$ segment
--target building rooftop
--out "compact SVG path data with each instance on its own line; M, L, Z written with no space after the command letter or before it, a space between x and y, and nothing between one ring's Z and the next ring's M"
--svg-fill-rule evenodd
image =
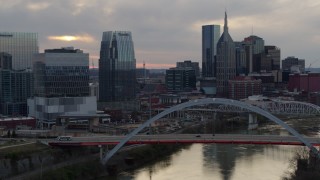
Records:
M83 53L83 51L79 49L74 49L74 47L63 47L60 49L47 49L46 48L45 53Z

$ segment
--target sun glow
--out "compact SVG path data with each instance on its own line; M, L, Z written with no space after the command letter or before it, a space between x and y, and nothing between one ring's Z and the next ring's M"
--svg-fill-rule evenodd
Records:
M85 34L86 35L79 35L73 36L69 35L55 36L49 36L48 39L51 40L66 41L75 41L90 42L94 41L94 38L89 35Z
M49 36L48 39L53 40L68 41L73 41L77 40L77 37L75 36L70 36L67 35L63 36Z

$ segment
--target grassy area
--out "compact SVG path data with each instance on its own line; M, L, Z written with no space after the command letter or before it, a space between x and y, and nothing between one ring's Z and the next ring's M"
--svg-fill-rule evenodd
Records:
M5 139L5 142L1 144L0 143L0 147L3 147L13 145L23 144L27 142L23 140L11 139L7 138L9 139Z
M39 180L37 179L55 180L57 179L62 180L83 179L95 179L99 177L101 173L101 172L105 172L105 168L100 162L98 159L88 161L79 163L73 165L67 166L43 173L42 178L39 174L35 177L29 179Z
M11 147L3 149L0 149L0 158L22 158L36 152L42 152L51 149L47 146L39 143L33 143L35 144L30 144L19 146ZM9 144L5 146L12 145L18 145L14 143L13 144ZM24 143L19 143L22 144L27 142L22 142Z

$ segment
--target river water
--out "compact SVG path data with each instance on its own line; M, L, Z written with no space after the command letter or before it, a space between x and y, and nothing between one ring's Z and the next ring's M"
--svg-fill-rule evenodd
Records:
M239 180L274 180L281 179L290 169L290 161L293 157L297 149L302 148L295 146L247 145L204 144L193 144L188 148L180 151L163 160L159 161L154 164L149 164L142 168L129 172L123 172L118 178L123 180L127 179L148 180L170 180L175 179L192 180L196 179Z
M127 180L131 179L138 180L181 180L192 180L196 179L203 180L207 179L222 180L279 180L293 170L291 163L296 151L300 150L304 147L298 146L288 146L266 145L244 145L222 144L193 144L188 147L166 158L155 163L146 165L139 169L133 171L123 172L118 176L118 179L123 180ZM272 134L287 135L287 132L282 129L278 129L270 133ZM272 126L267 128L272 130Z

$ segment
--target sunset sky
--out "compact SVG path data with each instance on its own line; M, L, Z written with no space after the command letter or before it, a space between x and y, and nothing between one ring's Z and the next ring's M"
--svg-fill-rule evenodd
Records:
M81 49L90 54L90 59L98 67L100 44L103 31L118 30L132 31L137 63L138 68L145 60L147 68L164 68L173 67L177 61L189 60L201 62L201 26L209 24L220 24L222 32L224 13L227 9L230 34L235 41L241 41L245 37L253 34L263 38L266 45L275 45L281 48L281 60L290 55L306 60L306 68L312 63L312 67L320 67L320 1L314 0L271 0L265 1L255 0L126 0L17 0L0 0L0 19L1 25L0 32L39 32L39 42L40 52L46 49L70 46Z

